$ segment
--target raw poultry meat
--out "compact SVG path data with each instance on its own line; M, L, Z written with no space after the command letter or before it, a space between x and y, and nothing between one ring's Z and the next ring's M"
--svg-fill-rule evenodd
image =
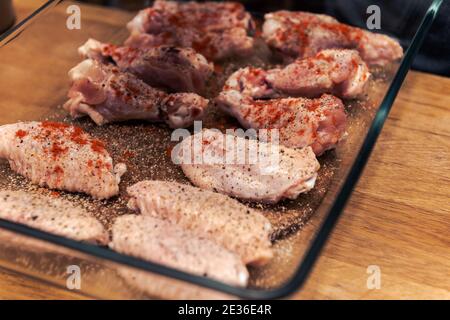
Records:
M78 51L83 58L90 58L105 63L113 63L118 66L121 71L132 73L148 84L155 87L162 87L170 90L174 92L189 92L204 93L206 83L213 72L213 65L206 60L203 56L191 48L179 48L171 46L159 46L144 50L125 46L117 46L110 44L105 44L93 39L89 39Z
M109 240L109 235L100 222L83 209L78 207L74 207L70 202L49 196L40 195L36 195L21 191L0 191L0 218L23 224L51 233L70 238L79 241L89 242L95 244L106 245Z
M314 97L319 96L324 93L330 93L343 98L351 99L362 97L367 91L369 80L371 75L366 64L355 50L337 49L330 49L321 51L313 57L303 59L299 59L280 70L273 70L269 71L265 79L270 87L277 92L287 96Z
M272 12L265 15L265 21L263 25L263 31L262 35L269 46L277 50L286 56L292 58L301 58L314 56L323 49L342 48L358 50L362 58L367 64L383 66L389 63L400 59L403 55L403 49L397 41L385 35L370 32L365 30L340 23L332 17L326 15L303 12L283 11Z
M199 3L192 1L183 3L172 1L155 1L152 7L142 10L127 26L132 34L125 44L131 46L148 47L162 45L167 45L183 47L191 47L202 54L207 58L213 60L218 60L235 55L246 55L252 52L254 41L249 35L254 29L254 23L250 15L241 4L233 2L207 2Z
M256 99L262 99L288 97L317 97L324 93L331 93L340 97L350 99L361 97L366 94L369 81L371 75L367 66L361 59L357 51L353 50L339 49L330 49L319 52L316 56L303 59L298 59L292 63L281 69L276 69L266 70L259 68L249 67L241 69L231 76L228 83L237 88L236 80L241 94ZM226 84L225 89L228 88Z
M113 162L102 141L93 138L78 127L62 123L47 122L30 122L18 123L0 126L0 157L8 160L12 169L30 180L36 184L54 189L86 193L98 199L105 199L118 195L120 179L127 167L123 164L118 164L113 168Z
M310 191L314 186L318 171L320 166L311 148L307 146L302 149L290 149L274 143L267 143L230 134L224 134L215 130L206 129L202 131L184 139L176 150L177 161L182 167L183 171L193 184L201 188L227 194L241 199L271 203L275 203L285 198L294 200L300 193ZM264 135L260 133L259 138Z
M117 218L112 228L112 240L109 245L113 250L157 263L201 276L207 277L236 286L246 286L248 279L248 271L238 256L209 240L196 236L192 233L170 222L143 215L126 215Z
M116 66L103 64L91 59L86 59L70 71L69 75L72 81L72 86L68 95L70 99L65 103L64 107L74 118L88 114L96 124L101 125L106 123L136 119L157 122L166 122L171 128L187 127L191 125L193 121L201 118L209 101L194 93L179 93L169 94L148 85L130 73L120 71Z
M142 181L128 188L128 193L131 197L129 208L139 211L143 214L168 221L190 231L200 237L211 240L231 251L239 255L245 264L262 265L269 261L273 255L271 250L270 235L271 227L270 223L261 213L249 208L233 199L221 194L174 182L156 181Z
M238 119L242 126L246 128L278 130L280 144L294 148L311 146L317 156L328 150L334 148L345 133L346 125L346 116L343 103L339 98L325 93L319 99L297 98L254 99L252 95L261 96L271 96L274 91L268 86L264 86L264 81L265 72L251 67L247 67L236 72L228 79L222 91L216 99L216 104L226 112ZM259 83L255 87L254 83Z

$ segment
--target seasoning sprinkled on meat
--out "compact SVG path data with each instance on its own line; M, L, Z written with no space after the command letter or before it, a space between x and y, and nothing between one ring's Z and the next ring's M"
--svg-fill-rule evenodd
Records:
M236 55L243 56L250 54L253 50L254 40L249 35L254 31L255 27L253 20L242 4L234 2L206 2L200 3L192 1L183 3L172 1L155 1L152 7L142 10L127 26L131 34L125 45L134 47L147 48L163 45L168 45L182 47L191 47L209 59L218 60Z
M93 243L102 245L106 245L109 240L109 236L107 232L99 221L92 217L83 209L73 206L69 201L58 199L48 196L31 194L23 191L0 191L0 218L23 224L51 233L70 238L75 240Z
M113 250L181 270L210 278L237 286L246 286L248 279L248 271L238 256L209 240L196 236L192 233L172 223L149 216L126 215L117 218L112 229L112 240L109 245Z
M126 46L115 46L111 44L105 44L93 39L89 39L78 51L85 58L93 59L105 63L112 61L117 65L120 70L133 74L151 86L162 87L166 88L174 92L187 92L204 93L206 82L213 73L213 65L207 61L205 57L198 53L193 48L179 48L171 46L162 46L146 49L134 48Z
M166 122L171 128L187 127L191 125L193 121L201 118L209 101L194 93L179 93L169 94L148 85L130 73L121 71L116 66L103 64L94 60L86 59L68 73L73 83L68 95L69 99L63 107L74 117L89 115L98 126L106 123L136 119L158 122Z
M331 49L321 51L313 57L303 59L299 59L279 70L269 70L265 79L270 87L280 95L295 97L314 97L319 96L324 93L330 93L346 99L352 99L364 96L366 94L369 80L371 75L366 64L355 50L339 49Z
M180 163L183 171L193 184L203 189L212 190L242 199L271 203L275 203L285 198L296 199L300 193L310 191L314 186L318 171L320 166L311 148L307 147L299 150L287 148L278 144L261 142L254 139L248 139L229 134L225 134L215 131L206 129L201 132L184 139L177 150ZM197 162L188 162L189 158L186 154L198 157Z
M257 129L268 129L277 130L279 134L279 142L287 147L302 148L310 145L318 156L327 150L334 148L345 133L347 119L342 101L338 98L328 94L324 94L319 98L315 99L301 98L287 98L257 99L253 96L276 96L276 92L264 81L264 71L252 67L248 67L239 70L230 76L216 100L220 108L231 115L237 118L243 127ZM256 86L253 81L255 73L259 75L255 79Z
M78 127L69 125L64 123L44 121L45 122L26 122L0 126L0 157L8 160L12 169L31 180L33 183L55 189L86 193L96 198L102 199L112 197L118 194L120 178L126 170L125 164L119 164L113 167L113 162L107 151L103 142L93 138Z
M198 236L215 242L240 256L245 264L261 265L269 261L272 256L270 238L271 224L261 213L247 207L236 200L221 194L174 182L156 181L142 181L128 188L128 193L131 197L129 207L138 211L142 214L166 220L192 232ZM218 206L222 209L217 210Z
M333 17L321 14L316 14L304 12L295 12L283 10L266 14L263 29L263 37L269 46L279 51L289 58L300 58L311 57L315 55L320 51L324 49L334 49L339 48L354 49L358 51L365 62L370 65L378 65L383 66L389 63L400 59L403 55L403 49L397 41L385 35L370 32L365 30L340 23Z

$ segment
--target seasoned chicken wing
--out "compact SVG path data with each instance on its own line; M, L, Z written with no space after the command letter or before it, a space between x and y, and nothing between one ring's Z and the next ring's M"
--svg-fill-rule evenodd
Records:
M201 118L209 101L194 93L182 93L168 94L160 90L151 87L130 73L120 71L117 67L103 64L91 59L86 59L71 70L69 75L73 83L68 95L70 99L65 103L64 107L74 118L88 114L96 124L101 125L106 123L136 119L158 122L165 122L172 128L186 127L191 125L194 120Z
M330 93L343 98L351 99L361 97L367 92L368 85L371 75L367 66L361 59L357 51L353 50L339 49L322 50L314 57L302 59L298 59L292 63L281 69L264 70L260 68L249 67L241 69L231 76L224 90L228 90L232 87L238 88L242 95L256 99L262 99L288 97L317 97L324 93Z
M257 129L278 129L280 143L286 146L296 148L310 146L318 156L327 150L334 148L345 133L346 125L346 116L343 103L339 98L325 93L318 99L294 98L256 99L252 96L274 96L274 89L269 86L265 79L265 74L264 70L247 67L236 72L228 79L222 91L216 99L217 104L226 112L238 119L243 127Z
M201 188L227 194L241 199L272 203L276 203L282 199L296 199L300 193L310 191L314 186L318 171L320 166L311 148L307 147L299 150L287 148L273 143L260 142L254 139L246 139L237 135L223 134L215 130L206 129L183 140L177 149L177 162L181 164L183 171L193 184ZM264 135L260 133L260 138Z
M107 63L113 62L118 66L120 70L134 74L140 79L152 86L163 87L175 92L193 92L200 93L204 92L206 82L213 72L213 65L206 60L203 56L191 48L180 48L168 46L162 46L154 47L145 50L124 46L119 47L111 44L105 44L93 39L89 39L84 45L79 48L79 52L83 57L92 59Z
M366 64L355 50L337 49L330 49L321 51L313 57L304 59L299 59L280 70L273 70L269 71L265 79L270 87L283 95L294 97L298 96L303 97L314 97L319 96L324 93L330 93L340 97L349 99L361 97L367 92L368 83L371 75Z
M167 45L183 47L191 47L202 54L208 59L217 60L236 55L247 55L253 50L253 38L248 35L254 30L254 23L250 15L241 4L233 2L208 2L200 3L192 1L183 3L172 1L155 1L152 7L141 11L128 25L131 35L125 44L131 46L146 47L162 45Z
M44 231L80 241L88 242L96 244L105 245L109 242L109 237L108 233L97 219L93 218L84 209L73 206L70 202L52 197L41 195L35 195L21 191L0 191L0 218L27 225Z
M117 218L112 228L112 240L109 245L113 250L174 268L201 276L207 277L236 286L246 286L248 279L248 271L238 256L209 240L196 236L192 233L172 223L149 216L135 215L126 215Z
M143 214L169 221L196 234L197 236L211 240L239 255L245 264L261 265L267 262L272 256L270 237L271 226L269 221L260 213L243 205L236 200L221 194L174 182L156 181L142 181L128 188L128 192L131 197L128 207L139 211Z
M364 61L370 65L378 65L382 66L402 58L403 54L403 49L397 41L385 35L373 33L365 30L340 23L335 19L326 15L303 12L278 11L265 15L265 21L263 27L263 37L269 46L279 51L288 57L295 58L311 57L315 55L320 51L324 49L343 48L358 50Z
M18 173L26 177L36 184L54 189L86 193L98 199L105 199L118 195L120 178L126 170L125 164L117 164L114 168L112 159L106 150L103 142L93 138L78 127L56 122L27 122L0 126L0 157L8 160L12 169Z

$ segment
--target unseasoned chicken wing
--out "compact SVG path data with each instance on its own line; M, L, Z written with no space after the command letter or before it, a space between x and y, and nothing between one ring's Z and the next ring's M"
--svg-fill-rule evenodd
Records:
M168 94L160 90L151 87L130 73L120 71L116 66L103 64L90 58L82 62L70 71L69 75L73 83L68 95L70 99L65 103L64 107L74 118L88 114L96 124L101 125L106 123L136 119L158 122L165 122L172 128L186 127L191 125L194 120L201 118L209 101L194 93L180 93Z
M247 55L253 50L253 38L248 35L254 30L254 23L250 15L241 4L233 2L210 2L198 3L193 1L183 3L172 1L155 1L152 7L141 11L128 25L131 35L126 44L130 46L147 47L162 45L167 45L185 47L191 47L202 54L208 59L217 60L236 55Z
M205 89L206 82L213 72L213 65L206 60L203 56L191 48L180 48L169 46L159 46L144 50L126 46L119 47L111 44L105 44L93 39L89 39L84 45L79 48L79 53L85 58L89 58L108 63L112 61L118 66L120 70L134 74L140 79L152 86L167 88L175 92L191 92L202 93Z
M128 188L128 192L131 197L129 207L139 211L143 214L166 220L176 224L183 228L193 232L200 237L209 239L239 255L245 264L262 265L269 261L272 256L270 237L271 226L269 221L260 213L243 205L236 200L221 194L174 182L156 181L142 181Z
M192 233L172 223L149 216L127 215L117 218L112 228L112 240L109 245L113 250L174 268L201 276L207 277L236 286L246 286L248 279L248 271L238 256L209 240L196 236Z
M86 193L96 198L104 199L118 195L120 178L126 170L125 164L117 164L114 168L112 159L106 150L103 142L93 138L78 127L56 122L26 122L0 126L0 157L8 160L12 169L18 173L30 179L33 183L55 189Z
M320 166L311 148L307 147L299 150L287 148L273 143L258 142L254 139L248 139L229 134L223 134L215 130L206 129L183 140L177 148L177 162L181 164L183 171L193 184L202 188L230 195L241 199L272 203L275 203L285 198L294 199L301 193L311 190L314 186L318 170Z
M403 49L397 41L385 35L373 33L365 30L340 23L335 19L326 15L303 12L281 11L265 14L265 21L263 27L263 37L269 46L278 50L288 57L295 58L310 57L315 55L320 51L324 49L341 48L354 49L358 50L364 61L370 65L378 65L382 66L402 58L403 54Z
M41 195L35 195L21 191L0 191L0 218L27 225L44 231L73 239L97 244L106 245L109 241L109 236L107 232L99 221L88 214L84 209L73 206L70 202L52 197Z
M318 156L325 151L334 148L345 133L347 119L342 101L335 96L324 94L318 99L297 98L254 99L253 95L260 96L274 96L274 91L264 80L265 73L259 69L248 67L237 71L228 79L222 91L216 99L217 104L226 112L235 117L245 128L262 129L274 129L278 131L280 144L290 147L303 147L310 146ZM247 80L255 77L255 82Z

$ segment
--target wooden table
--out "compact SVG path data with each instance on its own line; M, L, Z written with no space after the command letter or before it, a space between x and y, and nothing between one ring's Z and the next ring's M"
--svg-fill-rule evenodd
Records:
M410 72L396 101L363 175L313 272L302 290L292 297L296 299L402 299L439 298L450 299L450 79L418 72ZM61 289L24 276L0 269L0 299L83 299L87 297L77 293ZM367 289L368 265L377 265L381 271L381 289ZM16 7L22 16L38 5L40 1L16 0Z

